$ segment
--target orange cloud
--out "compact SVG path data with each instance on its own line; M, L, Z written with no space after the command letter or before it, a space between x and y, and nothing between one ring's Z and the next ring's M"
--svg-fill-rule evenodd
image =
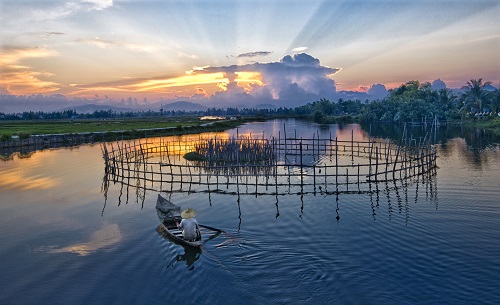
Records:
M174 76L134 79L129 79L117 81L85 85L73 84L70 86L76 89L69 94L74 95L79 95L87 93L96 93L115 92L127 94L138 93L150 93L165 94L169 92L171 88L191 87L194 94L208 94L208 90L207 86L217 86L221 83L227 83L229 82L222 72L218 72L215 73L186 74L181 76Z
M57 55L56 51L40 48L4 48L1 50L0 63L0 68L2 71L2 77L0 80L0 86L6 88L14 94L25 94L46 93L56 91L60 89L60 84L44 80L41 78L53 76L52 74L44 71L34 71L33 67L22 65L22 63L25 59L32 58L43 58Z
M244 72L234 72L237 76L235 80L238 86L242 87L247 93L252 91L252 85L256 85L263 86L265 85L262 80L262 76L261 73L257 72L250 72L246 71Z
M200 87L196 87L196 90L197 94L206 96L207 93L206 90Z
M152 92L164 89L164 88L188 86L208 84L216 84L227 80L221 72L216 73L196 74L186 75L172 78L144 80L127 87L132 91L140 92L145 91Z
M223 82L217 83L217 87L222 91L227 91L227 86L229 82L229 79L227 82Z

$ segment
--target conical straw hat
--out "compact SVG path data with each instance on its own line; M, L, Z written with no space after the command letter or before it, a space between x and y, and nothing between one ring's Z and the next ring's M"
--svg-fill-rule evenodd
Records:
M184 219L187 219L195 217L197 214L197 212L193 209L189 208L185 210L181 213L181 217Z

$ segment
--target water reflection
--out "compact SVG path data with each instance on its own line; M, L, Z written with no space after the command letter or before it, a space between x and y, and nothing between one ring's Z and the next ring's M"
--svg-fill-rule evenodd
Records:
M55 149L70 149L77 148L82 145L95 145L95 143L100 143L93 140L91 141L74 141L62 143L63 142L52 142L40 143L36 141L40 140L27 139L22 141L23 143L20 142L16 143L10 143L14 146L9 146L10 144L0 145L0 160L6 161L13 160L16 158L23 159L27 159L31 157L36 153L41 151L45 151ZM69 134L68 137L72 137Z
M184 253L178 253L170 262L166 267L167 269L170 268L174 268L178 263L183 262L184 262L186 266L190 271L195 269L194 268L194 264L201 256L202 251L199 249L191 247L185 247L187 246L183 247L184 251Z
M55 187L60 184L59 179L30 173L24 167L16 171L6 171L2 172L2 179L0 179L0 188L7 189L5 190L13 189L28 190L32 189L45 190L51 189Z
M357 186L349 188L350 194L337 193L335 182L309 194L255 195L189 192L188 184L184 184L183 193L172 193L172 202L193 205L200 211L201 221L232 232L245 241L227 238L222 234L205 244L202 253L193 253L158 236L153 230L158 224L151 200L157 194L146 190L152 183L142 181L138 186L134 178L107 182L109 186L99 193L104 170L98 147L73 153L66 149L51 151L54 161L44 158L32 163L37 158L38 152L28 159L0 162L1 173L25 171L18 179L57 178L60 183L48 189L24 189L0 186L2 226L2 304L35 304L41 300L61 304L84 304L93 299L97 303L109 303L110 298L121 304L135 300L147 300L152 304L160 304L166 300L181 304L186 302L186 293L198 301L217 304L222 299L230 303L264 303L274 300L277 304L312 303L362 303L393 304L414 302L418 299L428 303L456 304L487 300L497 303L498 263L498 183L500 176L498 151L484 151L480 168L462 157L468 143L458 139L447 142L448 157L439 157L437 174L412 180L388 180L371 185L371 193L356 194ZM105 235L91 234L102 229L101 221L118 224L122 240L113 244ZM263 130L267 125L254 125L254 129ZM103 200L108 202L100 218ZM349 136L349 128L341 130ZM39 249L45 245L54 245L49 248ZM134 286L130 279L137 279Z
M16 152L3 151L0 148L0 160L7 161L12 160L16 157L20 159L26 159L31 157L35 152L35 150L31 150L27 152L22 152L14 151Z
M118 205L124 201L128 204L130 196L143 207L147 191L162 192L169 194L180 193L194 194L199 193L208 194L208 200L211 207L211 194L237 195L238 216L241 224L240 195L252 195L256 197L271 195L275 197L276 218L280 217L279 196L299 195L301 200L300 217L304 214L304 195L335 196L337 222L340 218L341 197L368 195L374 221L380 206L381 195L387 196L389 219L394 214L391 196L396 196L399 213L404 213L409 219L408 199L408 189L415 187L415 204L419 197L419 184L425 187L427 200L435 201L437 193L435 151L427 132L424 138L405 133L399 140L409 146L399 146L394 142L382 139L375 140L362 131L359 125L350 125L343 127L335 125L314 130L312 138L306 136L305 132L310 130L310 125L292 121L292 126L297 127L291 131L286 123L282 125L279 120L248 126L220 134L215 133L112 143L102 147L105 161L105 174L103 178L102 189L105 199L103 213L107 202L107 193L111 184L119 186ZM264 144L258 146L274 156L270 165L239 164L241 155L233 154L234 147L246 147L254 143L252 139ZM235 162L228 164L201 164L181 158L182 154L194 151L211 156L224 152L226 144L232 147L230 157ZM263 135L272 129L271 139L267 141ZM199 147L209 147L212 151L207 154ZM226 159L217 155L217 161ZM241 139L241 145L236 141Z
M241 192L237 191L229 192L222 192L216 188L212 191L209 183L206 191L197 192L192 189L188 191L182 190L173 190L167 186L167 191L161 191L170 197L175 193L200 194L207 194L208 196L197 196L198 200L207 200L209 205L212 206L212 194L227 196L236 200L238 212L238 230L239 232L242 221L241 196L252 196L256 198L265 197L272 195L275 199L275 218L280 217L280 198L299 195L300 200L299 217L302 218L306 203L306 198L311 199L317 196L325 198L335 194L335 217L338 223L341 218L341 205L351 202L350 198L358 196L368 195L372 213L373 220L377 219L380 206L382 200L382 196L386 197L388 218L392 219L394 213L403 214L407 223L410 218L410 212L409 205L416 204L422 199L422 191L425 191L425 201L433 203L438 209L437 182L437 168L433 168L432 170L416 176L405 179L390 179L379 181L374 181L367 183L368 189L367 191L357 189L345 191L340 191L338 185L334 185L332 190L327 189L328 185L323 189L320 185L317 192L308 193L302 192L297 194L291 192L280 194L277 192L256 194L251 192ZM119 186L117 205L120 206L123 202L122 197L125 197L126 204L130 200L141 204L141 208L143 208L147 192L157 191L140 179L138 183L130 183L125 180L118 180L110 181L107 175L104 175L102 191L104 195L104 204L102 212L104 214L108 198L108 189L110 186L110 182ZM397 208L393 207L393 203L397 205ZM250 185L242 186L248 188ZM278 188L275 184L274 188Z
M478 169L485 163L493 162L497 162L498 153L500 152L500 135L486 129L476 128L471 128L460 126L442 125L438 128L434 130L430 124L416 126L406 125L409 131L415 139L423 138L427 133L433 137L433 141L440 146L440 154L444 157L448 156L453 153L457 153L465 160L469 163L475 164ZM389 138L396 141L402 137L405 128L403 125L385 124L361 124L363 130L369 131L369 133L375 137L380 137ZM493 155L484 152L497 152L492 161L488 159Z
M77 254L81 256L85 256L93 253L99 250L107 249L119 243L122 239L122 235L119 228L117 224L109 224L104 226L92 234L87 242L73 244L65 247L51 246L42 248L41 250L46 251L50 253L72 253Z
M402 146L384 140L354 141L354 133L351 129L351 141L326 138L286 138L254 139L267 144L258 146L265 151L262 156L273 155L263 166L259 148L251 158L252 162L245 161L252 152L245 148L247 143L255 140L248 138L217 139L207 138L191 140L150 139L145 142L134 143L128 142L103 144L102 148L105 165L104 190L110 181L128 186L140 186L145 189L158 191L195 193L200 192L211 193L268 195L305 194L316 194L318 190L322 194L343 194L372 192L370 184L388 180L413 179L432 170L436 165L436 150L429 142L429 138L419 141L418 145ZM196 155L208 159L203 161L180 158L180 152L194 151ZM201 153L197 148L212 143L209 154ZM329 190L328 186L334 185L335 190ZM218 162L213 164L210 159L214 159ZM229 145L231 149L225 149L225 145ZM166 157L169 161L163 162Z
M169 263L166 268L174 268L178 263L183 262L190 271L194 269L194 263L200 259L203 252L213 257L216 256L204 247L210 242L218 237L222 237L222 241L214 247L218 248L225 247L229 245L241 243L241 239L225 231L214 228L208 229L209 227L202 225L201 230L203 237L204 250L200 249L202 248L188 246L171 237L162 229L162 225L159 225L156 230L159 235L166 240L180 246L181 249L183 249L184 253L178 252Z

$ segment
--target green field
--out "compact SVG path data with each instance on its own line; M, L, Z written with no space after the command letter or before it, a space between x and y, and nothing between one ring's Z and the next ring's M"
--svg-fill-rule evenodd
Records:
M74 133L89 132L108 132L113 131L161 128L183 127L190 126L200 126L200 121L196 118L186 118L184 119L118 119L96 120L68 120L46 121L10 121L0 122L0 136L50 134Z
M172 135L177 135L190 133L226 130L230 128L234 128L245 122L262 120L263 118L254 117L235 120L209 121L202 121L196 117L172 117L168 118L160 117L155 118L112 119L74 120L61 120L41 121L37 120L29 121L24 120L20 121L0 121L0 142L9 140L14 136L18 136L22 139L28 138L32 135L72 134L81 133L108 132L120 132L128 138L132 138L146 132L148 136L167 134ZM116 137L114 133L111 138Z

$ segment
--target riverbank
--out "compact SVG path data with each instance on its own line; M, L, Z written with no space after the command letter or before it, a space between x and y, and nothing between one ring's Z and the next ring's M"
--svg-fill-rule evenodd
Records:
M500 119L498 116L497 118L486 120L484 120L464 121L464 126L472 128L479 128L491 130L493 133L500 136Z
M198 126L204 123L197 117L158 117L154 118L137 118L107 119L47 120L33 120L11 121L0 121L0 141L5 141L12 137L27 138L33 135L43 135L60 134L81 133L104 132L113 132L127 130L152 129L161 128L176 128Z
M36 150L52 148L76 146L81 144L108 141L123 140L161 136L174 136L188 134L208 132L218 132L237 127L243 123L262 120L262 118L254 117L250 118L244 118L210 121L202 121L197 118L187 118L164 120L155 119L139 120L107 120L79 122L60 122L16 122L0 123L2 134L0 141L0 154L3 159L8 158L15 153L27 155ZM42 133L52 129L53 133Z

